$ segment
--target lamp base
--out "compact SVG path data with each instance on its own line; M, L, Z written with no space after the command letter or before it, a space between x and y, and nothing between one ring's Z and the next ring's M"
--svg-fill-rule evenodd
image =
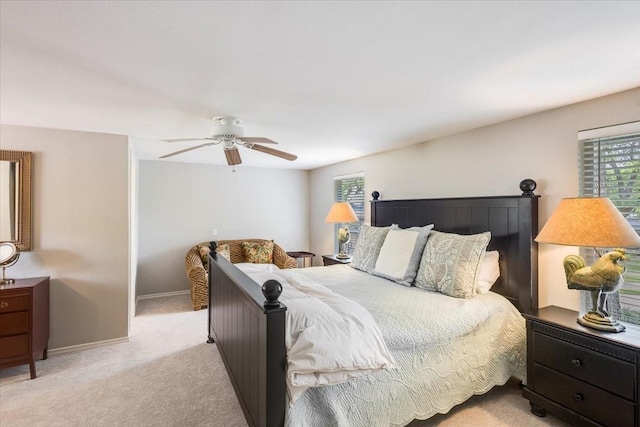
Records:
M4 279L0 279L0 285L11 284L15 283L15 279L8 279L2 278Z
M343 252L341 252L336 255L336 258L341 259L349 259L350 257L349 255Z
M602 316L598 314L592 312L588 312L583 316L577 319L578 323L586 327L603 331L610 332L614 332L616 333L625 331L625 326L616 320L608 316Z

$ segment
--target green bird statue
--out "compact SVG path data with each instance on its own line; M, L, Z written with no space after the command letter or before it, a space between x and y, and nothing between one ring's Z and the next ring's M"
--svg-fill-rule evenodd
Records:
M583 257L578 255L570 255L564 258L564 266L568 288L570 289L585 290L590 292L592 303L592 307L590 311L577 321L584 326L614 332L620 332L624 330L624 326L610 317L606 309L606 302L608 294L616 291L623 285L623 275L626 268L617 262L628 259L625 249L615 249L603 255L591 266L587 266Z

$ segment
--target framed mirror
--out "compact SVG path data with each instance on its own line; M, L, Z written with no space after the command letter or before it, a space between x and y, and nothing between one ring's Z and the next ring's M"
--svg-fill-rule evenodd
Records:
M32 170L32 152L0 150L0 241L9 241L14 243L20 251L29 251L31 247L31 232L32 210L31 196Z

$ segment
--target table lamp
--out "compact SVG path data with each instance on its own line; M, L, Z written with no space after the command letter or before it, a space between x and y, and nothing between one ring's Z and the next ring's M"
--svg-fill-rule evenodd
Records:
M609 332L623 332L625 327L609 315L606 309L606 301L608 294L616 291L622 286L625 267L618 262L628 259L624 248L640 247L640 237L609 199L600 197L591 198L564 198L535 239L538 243L547 243L574 246L593 247L599 258L592 266L587 266L584 258L578 255L568 255L564 260L564 266L568 288L589 291L592 304L591 309L583 316L577 319L583 326ZM597 248L616 248L602 256Z
M335 202L332 206L325 220L328 223L347 223L358 222L359 220L350 203L346 202ZM339 228L338 231L337 236L339 244L339 252L335 258L344 259L350 258L346 251L346 245L350 239L348 225L345 225L344 228Z

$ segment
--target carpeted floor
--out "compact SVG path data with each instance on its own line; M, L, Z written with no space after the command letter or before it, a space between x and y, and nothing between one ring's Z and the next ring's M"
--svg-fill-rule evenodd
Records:
M188 294L139 301L137 314L132 324L132 337L130 342L81 351L50 356L48 360L36 362L38 378L30 381L28 365L0 370L0 423L1 427L24 426L205 426L243 427L247 425L215 345L206 344L206 310L192 311ZM528 402L521 397L519 385L514 381L481 396L476 396L444 415L439 415L426 421L414 421L410 427L503 426L533 427L540 426L569 426L555 417L537 418L530 413Z

